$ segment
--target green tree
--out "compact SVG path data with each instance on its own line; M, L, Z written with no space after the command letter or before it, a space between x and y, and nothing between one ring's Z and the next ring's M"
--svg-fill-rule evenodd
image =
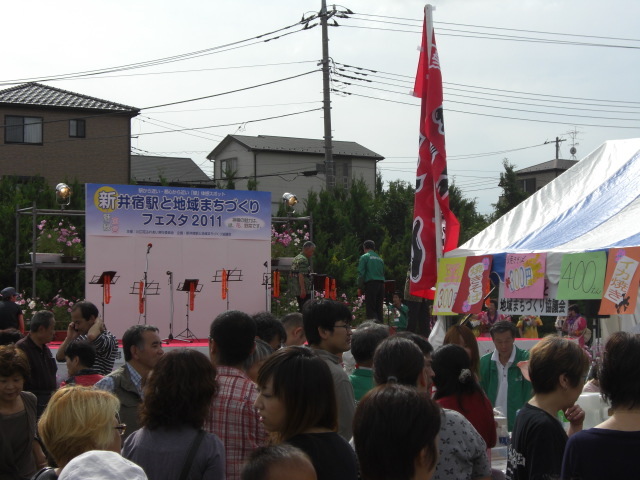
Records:
M500 174L500 181L499 185L502 190L502 194L496 204L493 204L494 210L491 220L494 221L501 217L523 201L530 195L520 187L514 170L515 166L513 165L505 158L503 161L503 165L505 172Z
M33 217L29 215L17 215L17 210L26 208L47 209L61 209L56 203L54 189L49 186L42 177L35 177L25 183L20 177L5 176L0 179L0 228L5 234L0 237L0 247L4 253L0 259L0 285L16 285L16 263L31 263L29 252L34 252L33 237ZM59 293L64 296L84 297L84 270L37 270L36 287L38 297L49 300ZM84 210L84 186L65 180L70 186L73 193L68 209ZM20 268L20 283L17 287L28 296L32 296L31 270ZM70 217L71 222L78 228L80 235L84 240L84 217ZM18 231L20 257L16 260L16 227ZM51 220L57 217L39 215L35 218L36 224L45 218Z

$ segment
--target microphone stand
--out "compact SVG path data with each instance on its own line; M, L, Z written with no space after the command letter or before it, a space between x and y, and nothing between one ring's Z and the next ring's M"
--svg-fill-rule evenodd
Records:
M189 342L186 340L174 338L173 333L174 306L173 291L173 274L170 270L165 273L169 276L168 281L170 296L170 308L169 331L169 336L162 341L168 344L172 341L176 341Z
M149 255L152 245L148 243L145 261L144 281L143 302L144 308L144 312L143 316L145 326L147 323L147 295L148 279L149 259Z

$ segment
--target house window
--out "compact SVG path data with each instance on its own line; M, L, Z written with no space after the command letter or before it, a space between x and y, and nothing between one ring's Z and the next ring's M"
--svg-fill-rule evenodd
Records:
M521 189L525 192L528 193L535 193L536 191L536 178L528 178L526 179L522 179L519 181Z
M36 144L42 144L42 117L5 116L5 143Z
M85 120L77 120L73 119L69 121L69 136L74 137L85 138Z
M220 160L220 174L221 178L226 178L236 173L237 167L237 158L226 159Z

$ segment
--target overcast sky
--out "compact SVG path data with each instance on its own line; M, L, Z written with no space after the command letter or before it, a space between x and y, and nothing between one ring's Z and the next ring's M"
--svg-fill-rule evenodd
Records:
M209 174L212 167L206 156L227 133L323 138L322 111L302 112L322 107L322 77L316 64L321 57L321 27L302 30L297 21L320 10L321 0L220 0L212 1L106 0L60 1L38 0L3 4L3 49L0 88L7 88L28 79L48 77L149 61L209 49L199 56L163 64L79 78L42 81L48 85L141 108L141 115L132 121L134 153L190 157ZM637 137L640 124L640 35L637 31L640 1L616 0L606 3L589 0L437 0L434 21L444 83L446 136L449 172L468 198L477 198L480 211L487 214L499 196L498 179L504 157L521 169L555 158L555 145L543 143L562 136L560 158L570 158L571 131L577 128L577 159L584 156L608 139ZM331 56L339 74L362 77L359 81L333 74L333 87L346 93L332 95L333 139L357 142L387 158L379 164L385 182L402 179L413 183L418 136L419 102L409 94L417 66L424 2L412 0L345 0L338 10L351 9L356 15L337 19L339 26L329 29ZM166 107L149 107L227 92L302 74L306 75L257 88ZM294 25L276 34L289 34L265 43L253 37ZM228 126L176 132L168 130L224 125ZM289 114L293 116L255 122L244 122Z

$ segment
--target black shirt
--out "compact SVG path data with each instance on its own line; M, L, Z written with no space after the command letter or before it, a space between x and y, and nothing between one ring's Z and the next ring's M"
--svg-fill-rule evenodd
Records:
M18 317L22 312L19 306L14 302L10 300L0 300L0 330L11 328L19 329L19 322Z
M320 433L300 434L290 438L287 442L303 451L309 456L316 471L318 480L356 480L358 477L358 468L355 453L351 446L338 434L334 432L329 432L325 433Z
M42 348L38 347L28 334L28 336L18 341L16 346L24 351L28 358L31 372L29 378L25 378L24 390L33 392L36 395L47 392L52 392L56 390L56 379L57 365L53 356L47 345L43 345Z
M507 480L551 480L560 478L563 456L567 440L567 436L560 421L545 411L539 408L526 403L519 412L516 417L510 445L508 451L508 460L506 476Z

